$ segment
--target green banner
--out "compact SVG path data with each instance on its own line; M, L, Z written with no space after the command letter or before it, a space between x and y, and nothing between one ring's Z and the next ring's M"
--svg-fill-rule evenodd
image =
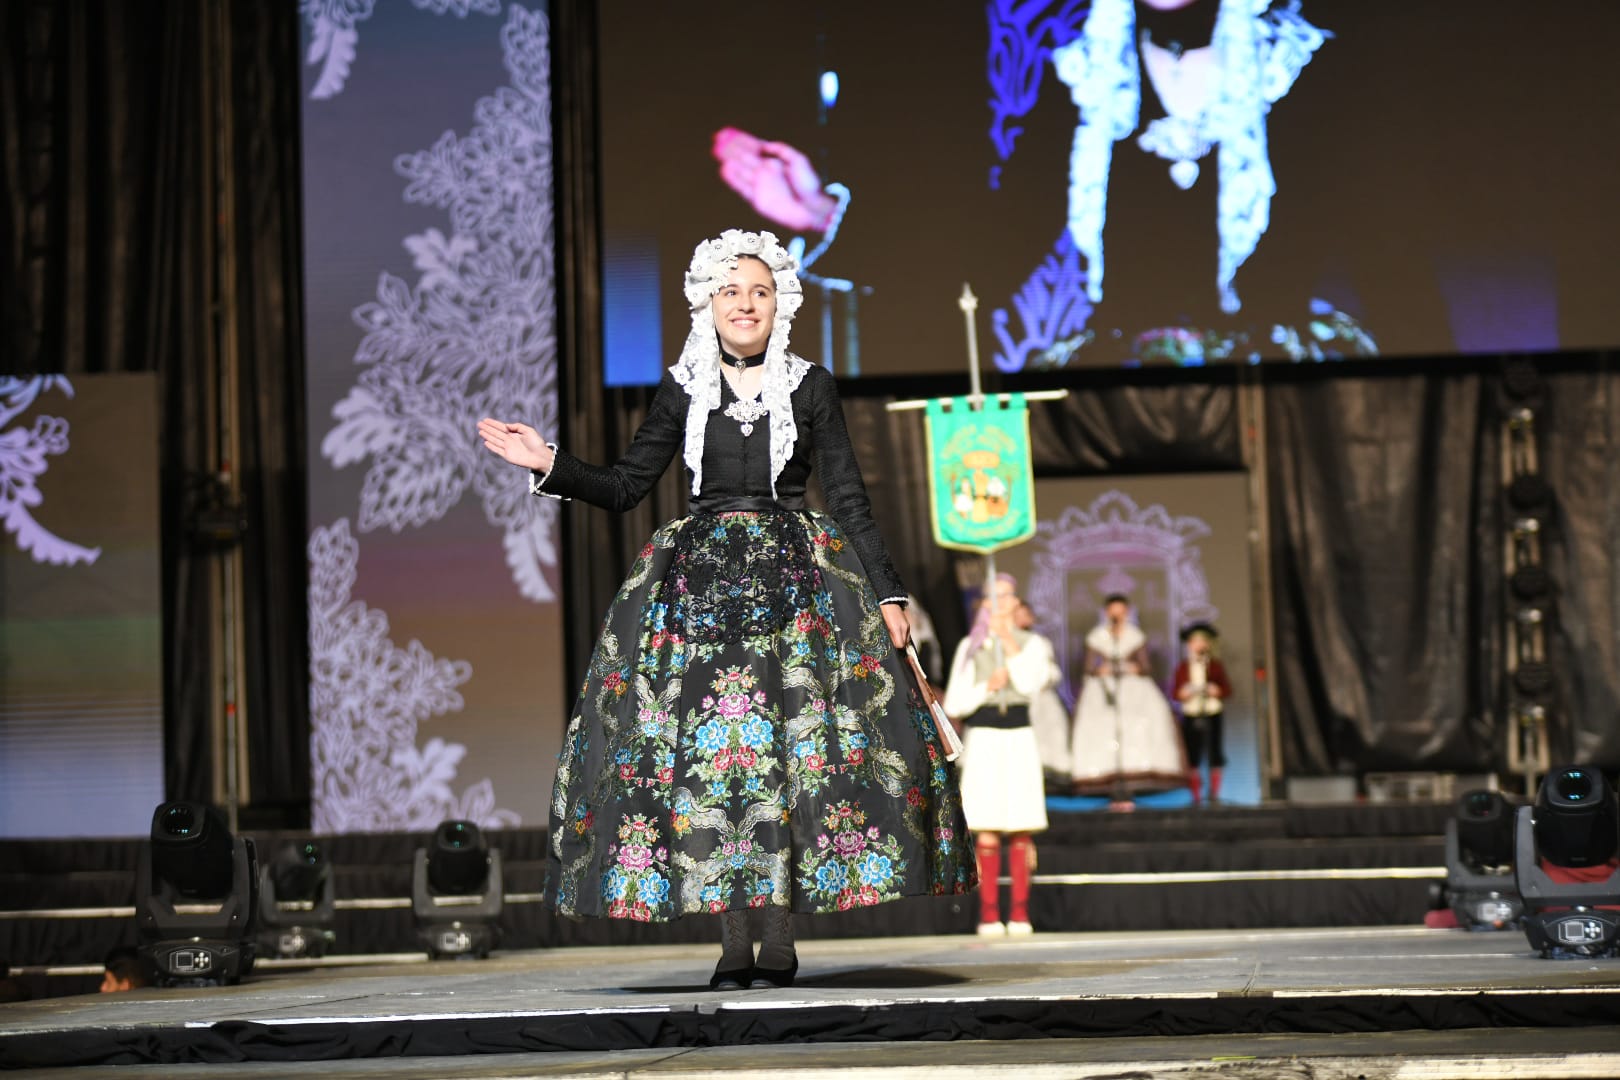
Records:
M1005 400L986 396L982 409L975 411L965 397L929 400L926 416L930 471L930 502L933 533L937 543L948 548L988 553L1025 541L1035 534L1036 526L1027 404L1023 395L1014 393Z

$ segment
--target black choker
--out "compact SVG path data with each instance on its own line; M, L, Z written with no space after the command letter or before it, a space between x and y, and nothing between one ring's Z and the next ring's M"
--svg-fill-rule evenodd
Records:
M1212 43L1215 21L1219 11L1219 4L1210 0L1195 0L1191 4L1169 11L1161 10L1139 3L1137 7L1138 28L1147 35L1148 40L1171 53L1177 60L1187 51L1208 46Z
M762 365L765 361L765 352L761 352L752 356L739 358L733 357L722 350L722 364L733 368L740 374L747 369Z

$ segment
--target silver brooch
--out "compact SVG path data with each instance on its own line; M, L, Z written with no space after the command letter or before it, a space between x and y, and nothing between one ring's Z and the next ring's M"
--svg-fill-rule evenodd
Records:
M739 423L742 433L745 437L751 435L755 423L765 415L768 411L758 398L748 400L736 399L724 409L725 415Z

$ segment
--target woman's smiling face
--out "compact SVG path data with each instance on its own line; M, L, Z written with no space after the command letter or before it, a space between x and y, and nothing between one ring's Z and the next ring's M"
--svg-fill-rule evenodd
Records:
M735 357L752 356L764 350L772 330L776 311L776 294L774 277L764 261L745 256L738 259L726 282L713 297L712 308L716 328L725 351Z

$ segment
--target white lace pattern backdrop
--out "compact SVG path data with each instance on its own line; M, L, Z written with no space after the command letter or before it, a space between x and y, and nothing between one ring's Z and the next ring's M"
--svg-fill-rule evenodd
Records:
M305 221L310 373L310 597L313 824L317 832L428 830L446 818L467 818L489 828L541 821L563 726L556 501L530 498L523 474L481 450L474 429L481 416L523 420L550 434L557 426L549 22L544 7L490 0L412 0L411 5L355 0L305 0Z

